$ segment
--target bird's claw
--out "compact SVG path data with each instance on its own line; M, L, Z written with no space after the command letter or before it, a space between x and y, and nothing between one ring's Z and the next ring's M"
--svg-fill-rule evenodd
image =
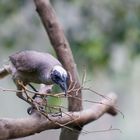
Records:
M27 113L30 115L34 112L35 108L36 107L30 106L32 107L27 108Z
M38 106L34 107L36 106L32 106L27 109L27 113L30 115L36 110L40 112L45 112L45 107L41 106Z

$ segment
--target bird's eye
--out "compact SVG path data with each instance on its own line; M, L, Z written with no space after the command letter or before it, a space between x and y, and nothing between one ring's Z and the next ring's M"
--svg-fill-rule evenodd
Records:
M55 70L55 72L54 70L52 74L51 77L52 75L52 79L55 83L56 82L60 81L58 82L62 81L62 77L60 73L59 72Z
M55 75L55 79L58 80L60 80L60 77L57 75Z

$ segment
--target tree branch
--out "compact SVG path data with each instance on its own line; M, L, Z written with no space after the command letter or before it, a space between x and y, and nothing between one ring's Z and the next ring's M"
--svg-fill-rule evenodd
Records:
M116 101L117 98L115 94L112 93L107 96L111 99L110 100L106 99L101 100L102 104L96 104L92 106L91 107L91 108L78 112L72 112L62 113L62 117L59 116L55 117L49 116L49 118L53 121L50 121L43 116L38 113L35 112L33 115L28 117L29 118L15 119L7 119L9 118L0 119L0 140L12 139L16 138L23 137L35 134L35 133L39 133L45 130L52 129L57 129L61 127L59 124L64 124L69 123L68 127L73 127L82 126L96 120L101 117L104 113L109 113L112 115L116 115L117 113L116 109L114 108ZM56 122L58 123L53 123Z
M56 53L58 58L61 62L65 68L70 74L72 78L72 79L76 84L75 88L79 88L80 87L80 83L78 77L77 68L75 63L73 57L69 44L65 36L62 28L61 25L58 20L54 10L51 5L49 0L34 0L36 7L36 9L41 19L46 31L47 32L51 43ZM82 101L78 100L74 98L69 97L68 100L68 110L71 111L77 111L82 110ZM81 95L81 90L79 90L77 96L79 98L81 98L82 94ZM62 137L64 132L64 135L66 130L67 129L63 129L61 133L62 133L61 135ZM68 93L74 96L77 94L75 92L72 92ZM69 135L67 132L67 136L69 137L72 137L72 133L70 131ZM78 136L78 135L75 136L75 140L79 137ZM61 140L63 140L63 139L61 136Z
M58 58L61 62L65 68L70 74L72 78L72 79L76 84L75 88L79 88L80 87L80 83L78 77L77 69L73 57L69 44L65 36L62 28L61 25L58 20L54 10L51 5L49 1L50 0L34 0L36 7L36 9L41 19L46 31L47 32L51 43L56 53ZM74 98L69 97L68 100L68 110L71 111L77 111L82 110L82 101ZM65 135L65 131L68 131L65 129L63 129L61 133L61 140L63 140L62 136ZM81 95L81 90L79 90L77 96L79 98L81 98L82 94ZM67 137L72 137L72 133L70 131L69 134L67 132ZM74 96L77 94L75 92L72 92L68 93ZM78 135L75 136L75 140L78 138ZM65 137L64 138L65 140Z
M111 98L111 100L107 99L106 98L101 101L101 104L96 104L94 105L90 108L86 110L80 111L82 108L82 100L77 100L82 98L81 97L81 90L78 90L78 93L71 91L70 93L72 96L68 99L69 103L69 112L63 113L62 112L62 117L58 116L53 117L50 115L48 115L49 119L38 112L34 112L30 117L21 119L0 119L0 140L17 138L22 137L28 136L45 130L52 129L64 128L61 133L60 138L61 140L70 139L77 140L81 130L83 126L92 121L94 121L101 117L104 113L108 113L112 115L116 115L118 113L117 112L114 106L117 98L114 94L111 94L107 97ZM49 2L49 0L34 0L36 7L38 13L41 19L50 39L52 45L59 59L70 74L72 79L74 83L76 83L75 89L80 89L80 82L79 82L77 70L69 44L66 38L65 37L63 30L58 20L52 7ZM65 124L67 124L68 128L75 128L80 131L77 132L79 133L74 133L74 129L72 132L68 129L64 129L66 128ZM1 69L0 72L2 76L1 77L7 75L6 70L7 69ZM78 98L71 98L75 96ZM78 112L73 112L76 111Z
M46 31L47 32L52 45L58 57L58 58L66 69L71 75L72 79L76 84L75 88L79 88L80 86L80 82L79 82L77 70L75 62L73 58L73 56L68 42L65 36L62 28L60 23L59 22L54 10L51 5L49 1L50 0L34 0L36 7L36 9L41 19ZM72 99L74 98L69 98L69 111L78 111L82 109L82 103L80 100ZM81 98L81 90L79 90L78 97L79 98ZM75 96L75 92L72 92L68 94Z

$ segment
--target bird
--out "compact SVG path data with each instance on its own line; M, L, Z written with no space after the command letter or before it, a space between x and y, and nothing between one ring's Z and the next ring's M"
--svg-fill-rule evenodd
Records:
M30 85L30 83L34 83L41 84L50 85L55 84L59 85L63 92L64 90L65 94L66 95L68 87L68 74L66 70L65 70L60 62L60 61L50 54L46 52L41 52L33 50L27 50L23 51L17 52L8 57L10 62L9 65L4 67L1 71L1 74L3 71L2 77L7 76L5 75L11 74L12 76L12 78L16 85L17 86L18 92L16 93L18 97L28 102L26 98L22 95L22 92L18 91L21 90L23 88L18 82L18 81L22 81L22 82L26 87L26 85Z

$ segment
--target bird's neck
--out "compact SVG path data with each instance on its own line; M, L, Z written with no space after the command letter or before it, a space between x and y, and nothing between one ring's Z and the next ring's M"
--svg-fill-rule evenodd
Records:
M42 77L42 83L43 83L47 85L53 84L53 82L51 78L51 73L50 75L51 71L50 69L50 71L46 70L44 70Z

